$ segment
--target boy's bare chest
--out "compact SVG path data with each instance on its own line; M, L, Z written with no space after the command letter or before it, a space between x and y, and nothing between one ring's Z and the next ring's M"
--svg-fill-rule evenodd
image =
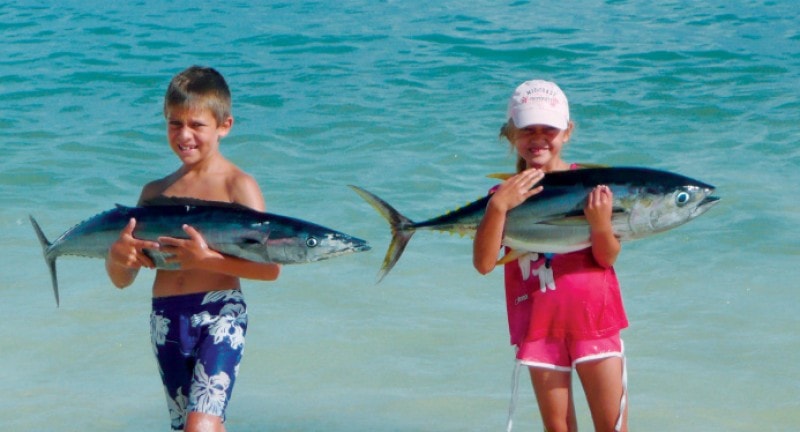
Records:
M180 197L188 197L208 200L228 202L232 201L230 191L225 180L224 176L211 176L202 178L179 178L165 185L161 195Z

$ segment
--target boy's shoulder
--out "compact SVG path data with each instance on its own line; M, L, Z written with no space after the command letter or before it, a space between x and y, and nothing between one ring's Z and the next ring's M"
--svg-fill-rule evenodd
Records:
M164 177L152 181L144 185L139 200L140 204L164 196L177 196L228 202L235 202L261 210L265 207L261 190L254 177L232 163L226 161L209 171L193 172L180 169Z
M162 178L151 181L144 185L141 192L139 200L140 203L152 200L163 195L164 191L168 188L168 186L174 182L175 172Z
M258 183L253 176L242 170L237 167L236 170L231 172L227 178L226 185L232 201L250 206L259 210L264 210L265 206L262 193Z

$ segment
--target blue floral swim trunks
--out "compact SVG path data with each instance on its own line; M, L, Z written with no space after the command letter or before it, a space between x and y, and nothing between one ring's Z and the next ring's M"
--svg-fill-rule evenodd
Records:
M172 429L183 430L187 413L194 411L217 416L224 420L226 407L230 398L243 353L247 323L247 313L244 298L240 290L227 290L177 296L154 298L151 316L151 341L158 362L160 374L165 388Z

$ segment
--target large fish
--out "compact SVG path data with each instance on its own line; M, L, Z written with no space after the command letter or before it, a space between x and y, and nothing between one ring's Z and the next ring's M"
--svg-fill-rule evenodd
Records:
M612 222L615 233L622 241L637 239L677 227L701 215L718 202L719 198L712 195L714 186L671 172L636 167L591 168L548 173L538 184L544 187L542 191L508 213L502 244L518 252L565 253L590 247L589 226L584 216L583 209L589 192L598 185L607 185L614 195ZM390 224L393 236L379 274L379 282L393 268L416 230L427 229L473 236L484 214L490 195L455 210L422 222L413 222L377 196L361 188L350 185L355 191L387 219Z
M137 221L133 235L137 238L155 241L162 236L188 239L181 226L187 224L197 229L203 236L210 248L225 254L260 263L294 264L314 262L344 254L370 250L368 242L343 233L299 219L261 212L235 204L180 198L164 198L140 207L129 207L118 205L113 209L98 214L66 231L51 244L36 221L31 215L30 220L42 245L45 259L51 274L52 284L57 304L59 300L56 260L61 255L74 255L95 258L105 258L111 244L117 240L121 231L132 217ZM145 250L159 269L172 269L176 267L165 262L166 254L155 250Z

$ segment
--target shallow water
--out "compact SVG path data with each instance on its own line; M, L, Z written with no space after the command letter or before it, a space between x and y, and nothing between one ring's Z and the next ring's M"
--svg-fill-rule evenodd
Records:
M697 221L665 234L626 245L617 266L632 327L624 332L630 368L630 429L715 431L792 430L800 423L800 319L797 314L800 205L794 190L800 179L797 122L800 61L800 16L792 2L665 2L645 6L623 1L542 6L521 2L284 2L232 2L214 6L145 1L106 5L69 1L51 7L31 2L0 2L0 94L4 103L0 119L0 247L2 251L0 355L0 422L3 430L167 430L168 416L149 342L149 287L153 275L145 273L124 292L111 288L99 260L60 259L61 308L55 308L46 267L27 216L33 213L51 239L73 224L116 203L134 204L142 184L178 166L166 144L160 101L171 75L193 63L215 66L226 76L233 91L235 127L222 144L224 154L259 179L270 211L308 219L370 240L374 251L305 266L286 267L278 282L244 284L251 316L247 352L229 411L228 431L429 431L499 430L505 423L513 355L507 343L500 271L482 278L470 266L470 239L419 232L394 270L380 285L373 284L390 236L386 222L345 185L354 183L375 192L413 219L425 219L478 198L494 183L485 174L512 170L513 158L497 136L508 95L520 81L537 77L555 80L566 90L578 127L565 154L568 160L668 169L715 184L724 201ZM537 430L539 422L532 394L524 384L514 430ZM591 428L585 404L578 400L582 428Z

